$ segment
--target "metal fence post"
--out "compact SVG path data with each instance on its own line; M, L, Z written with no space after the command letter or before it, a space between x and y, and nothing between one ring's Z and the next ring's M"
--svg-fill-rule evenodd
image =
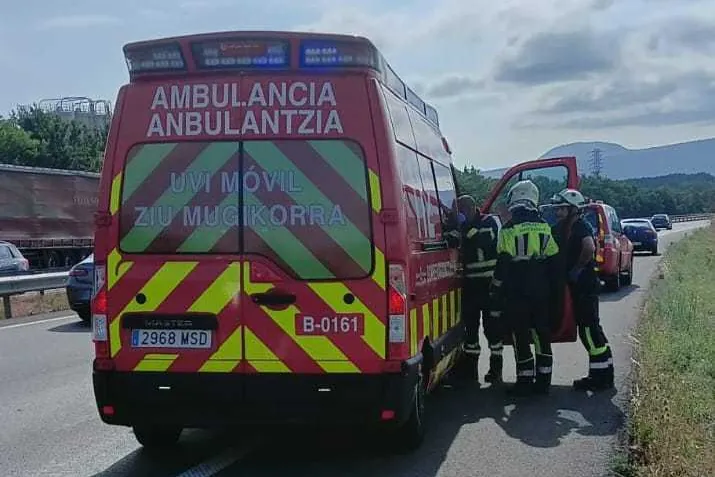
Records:
M4 315L6 319L12 318L11 300L11 297L6 295L7 296L3 296Z

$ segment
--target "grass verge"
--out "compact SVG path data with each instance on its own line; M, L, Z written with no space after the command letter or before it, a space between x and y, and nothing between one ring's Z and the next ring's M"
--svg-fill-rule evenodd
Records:
M635 380L632 391L631 414L629 425L629 455L626 461L620 459L614 469L621 475L645 477L675 476L694 477L715 476L715 226L695 232L670 247L661 265L663 272L662 279L655 279L637 330Z
M10 297L13 317L18 318L59 311L69 310L69 305L66 294L63 289L56 291L48 291L43 295L36 293L29 293L22 295L18 295ZM0 305L0 318L5 318L4 308Z

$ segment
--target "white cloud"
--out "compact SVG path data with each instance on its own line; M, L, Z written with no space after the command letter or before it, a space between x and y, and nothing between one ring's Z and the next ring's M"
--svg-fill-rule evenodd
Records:
M58 16L40 21L39 26L40 29L53 29L82 28L114 24L120 24L121 20L117 17L100 14L77 14L75 15L68 15Z

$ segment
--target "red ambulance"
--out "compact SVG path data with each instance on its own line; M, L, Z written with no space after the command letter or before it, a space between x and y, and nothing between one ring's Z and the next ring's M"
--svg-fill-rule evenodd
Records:
M132 427L138 440L147 447L174 444L184 428L205 428L233 422L303 420L380 424L390 428L398 445L417 447L424 436L425 395L435 387L459 358L462 339L458 250L446 235L456 227L456 189L450 150L440 131L437 112L403 82L369 40L352 36L274 32L234 32L159 39L124 46L131 81L120 89L105 155L96 225L96 270L92 321L95 352L93 379L98 412L105 423ZM569 185L575 182L575 161L562 159L518 166L507 173L505 179L544 167L562 167ZM563 340L574 340L567 330ZM495 190L495 200L505 183Z

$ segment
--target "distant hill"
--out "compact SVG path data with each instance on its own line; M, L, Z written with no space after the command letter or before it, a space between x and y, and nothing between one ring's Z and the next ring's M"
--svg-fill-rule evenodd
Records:
M629 149L617 144L605 142L580 142L563 145L554 148L543 154L541 158L565 156L573 156L577 158L580 174L592 174L591 158L593 149L600 149L602 161L601 176L620 180L633 178L667 176L673 174L693 174L704 173L715 174L715 138L641 149ZM486 177L500 177L508 168L501 168L482 172Z

